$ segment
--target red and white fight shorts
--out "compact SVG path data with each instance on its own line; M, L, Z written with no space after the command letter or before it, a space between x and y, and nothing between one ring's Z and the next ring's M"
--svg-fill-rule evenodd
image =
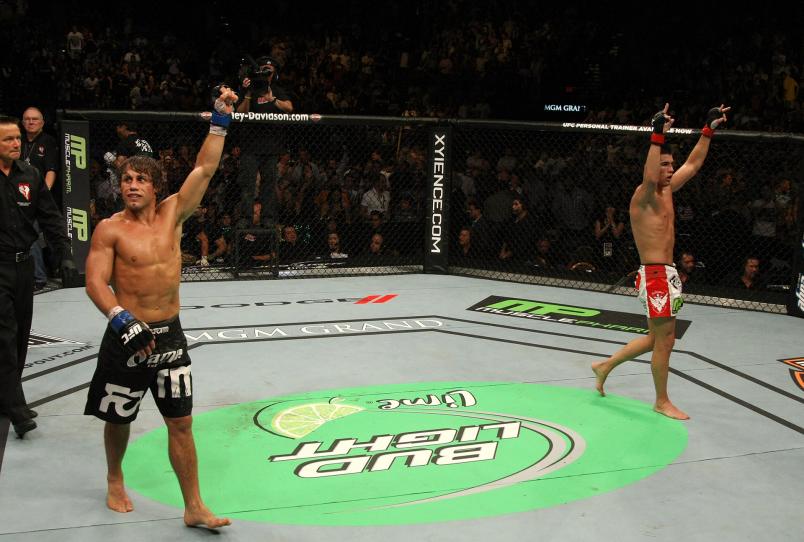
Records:
M635 282L635 286L638 292L638 298L642 303L648 318L664 318L675 317L683 305L682 284L675 267L671 265L659 264L645 264L640 266Z

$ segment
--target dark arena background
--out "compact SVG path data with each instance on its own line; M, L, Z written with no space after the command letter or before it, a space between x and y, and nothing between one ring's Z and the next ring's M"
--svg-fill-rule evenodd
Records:
M804 347L800 319L804 314L804 101L799 91L804 65L801 2L737 12L712 3L621 6L511 1L276 3L41 2L0 1L5 46L0 51L0 113L22 119L35 107L54 142L48 158L57 174L52 193L62 212L79 276L64 282L53 250L40 238L46 278L37 278L32 333L22 379L29 405L38 409L37 429L18 439L10 420L0 416L0 541L202 539L207 532L183 528L181 499L163 439L164 424L150 396L143 400L124 467L136 510L122 515L106 509L102 424L82 413L106 321L85 294L85 259L97 223L124 208L115 161L126 135L160 164L170 194L179 191L209 130L212 87L224 81L240 94L264 54L278 66L273 91L293 103L293 112L234 112L222 158L199 209L184 223L181 242L182 319L192 356L201 487L210 508L235 522L219 532L229 540L396 540L441 540L546 538L558 540L799 540L794 471L804 458ZM685 291L671 367L671 394L693 417L683 423L654 416L649 353L613 373L601 399L590 366L648 330L633 284L640 263L629 219L630 197L642 178L653 116L667 102L676 121L667 136L678 169L696 145L710 107L731 107L698 174L675 194L675 263Z

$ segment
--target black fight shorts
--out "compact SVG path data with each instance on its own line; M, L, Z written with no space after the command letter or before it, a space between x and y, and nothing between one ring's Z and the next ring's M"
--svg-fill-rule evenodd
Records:
M159 411L165 417L173 418L191 415L192 408L192 377L190 367L191 361L187 351L187 343L178 316L173 319L149 324L155 338L156 349L147 359L126 350L113 330L108 325L102 340L96 369L91 382L84 414L92 415L111 423L124 424L132 422L137 416L142 399L146 391L150 390Z

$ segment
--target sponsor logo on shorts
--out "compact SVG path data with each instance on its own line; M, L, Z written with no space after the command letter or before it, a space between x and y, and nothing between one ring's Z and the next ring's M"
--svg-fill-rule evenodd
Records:
M131 368L144 365L148 367L155 367L159 365L163 365L173 363L181 359L184 353L183 349L176 350L148 355L137 353L133 354L127 361L127 366Z
M804 357L797 357L795 358L790 358L777 360L792 367L789 371L791 377L796 385L804 392Z
M129 388L117 385L108 382L105 387L106 394L101 400L99 406L99 411L105 413L109 413L110 407L113 407L116 414L121 417L128 417L134 414L137 410L139 404L145 392L143 391L134 391Z
M659 313L663 312L668 300L668 295L666 294L657 292L650 296L649 300L655 312Z
M499 296L491 296L472 306L466 310L477 312L564 324L625 332L644 334L648 333L647 324L644 314L636 314L592 308L570 306L545 301L503 297ZM691 323L687 320L676 320L676 338L680 339L684 334Z
M157 398L163 399L169 396L174 399L192 396L192 384L191 369L189 365L162 369L157 372L156 384L157 390Z

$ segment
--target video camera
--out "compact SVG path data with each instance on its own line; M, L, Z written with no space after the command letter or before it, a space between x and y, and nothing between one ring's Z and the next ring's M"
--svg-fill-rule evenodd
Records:
M245 55L241 62L241 78L249 78L251 81L251 86L256 93L263 93L270 89L271 84L278 80L280 66L277 60L270 56L266 55L259 56L255 59L249 55Z

